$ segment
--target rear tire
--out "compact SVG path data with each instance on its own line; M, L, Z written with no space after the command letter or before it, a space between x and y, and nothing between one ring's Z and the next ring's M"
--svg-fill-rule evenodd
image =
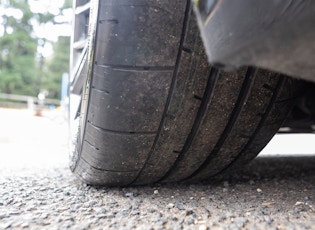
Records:
M88 75L85 80L76 145L72 160L72 170L88 184L115 185L145 184L157 182L192 181L207 179L214 177L243 164L254 158L278 130L289 111L297 92L296 81L275 73L250 67L231 73L223 72L209 65L203 47L189 1L149 0L112 0L99 2L97 20L90 22L96 29L95 39L90 40L93 55Z

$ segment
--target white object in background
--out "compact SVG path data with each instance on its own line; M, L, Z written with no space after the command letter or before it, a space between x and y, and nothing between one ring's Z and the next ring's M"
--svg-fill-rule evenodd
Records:
M34 99L31 97L30 96L27 100L27 105L29 110L33 111L34 109Z
M260 156L276 156L274 155L285 156L291 155L297 156L314 155L315 157L315 134L276 134L267 146L263 149L259 155Z

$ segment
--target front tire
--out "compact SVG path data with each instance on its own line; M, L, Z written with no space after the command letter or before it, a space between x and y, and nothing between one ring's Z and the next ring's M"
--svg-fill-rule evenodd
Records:
M91 39L91 59L88 73L85 80L75 149L72 162L72 170L88 184L115 185L146 184L155 182L192 181L208 179L247 162L256 156L278 130L290 109L297 90L295 81L275 73L250 67L231 73L223 72L209 65L204 50L189 1L172 1L113 0L100 1L96 19L90 22L91 26L96 28L95 39Z

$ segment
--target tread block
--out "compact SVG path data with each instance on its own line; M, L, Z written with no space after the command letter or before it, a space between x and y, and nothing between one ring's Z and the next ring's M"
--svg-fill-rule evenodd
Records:
M93 88L91 94L91 102L89 110L88 121L93 124L104 129L125 132L153 132L157 131L164 109L172 77L172 72L151 72L143 71L135 72L112 70L112 69L97 66L94 71Z
M115 65L146 66L174 66L179 46L183 17L183 13L185 5L180 1L176 1L162 0L158 1L154 0L112 0L110 1L100 1L102 15L99 16L99 25L97 35L98 42L96 50L96 60L101 60L102 64ZM164 32L161 34L161 27Z
M137 174L136 172L116 172L99 170L94 168L88 163L82 159L80 159L80 160L77 167L76 168L76 174L82 179L86 182L91 185L104 185L104 181L106 181L106 185L109 186L126 185L130 184L130 183L134 177L135 178Z
M95 168L102 170L109 171L118 171L122 172L139 171L143 166L145 160L154 140L155 134L127 134L127 135L108 133L104 132L99 129L88 123L86 128L85 135L85 140L83 144L81 157L91 165Z

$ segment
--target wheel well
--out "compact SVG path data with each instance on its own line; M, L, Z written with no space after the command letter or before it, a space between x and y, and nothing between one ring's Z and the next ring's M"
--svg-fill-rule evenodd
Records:
M315 83L305 82L305 89L301 96L297 98L296 103L293 108L287 119L282 126L279 131L281 133L315 133Z

